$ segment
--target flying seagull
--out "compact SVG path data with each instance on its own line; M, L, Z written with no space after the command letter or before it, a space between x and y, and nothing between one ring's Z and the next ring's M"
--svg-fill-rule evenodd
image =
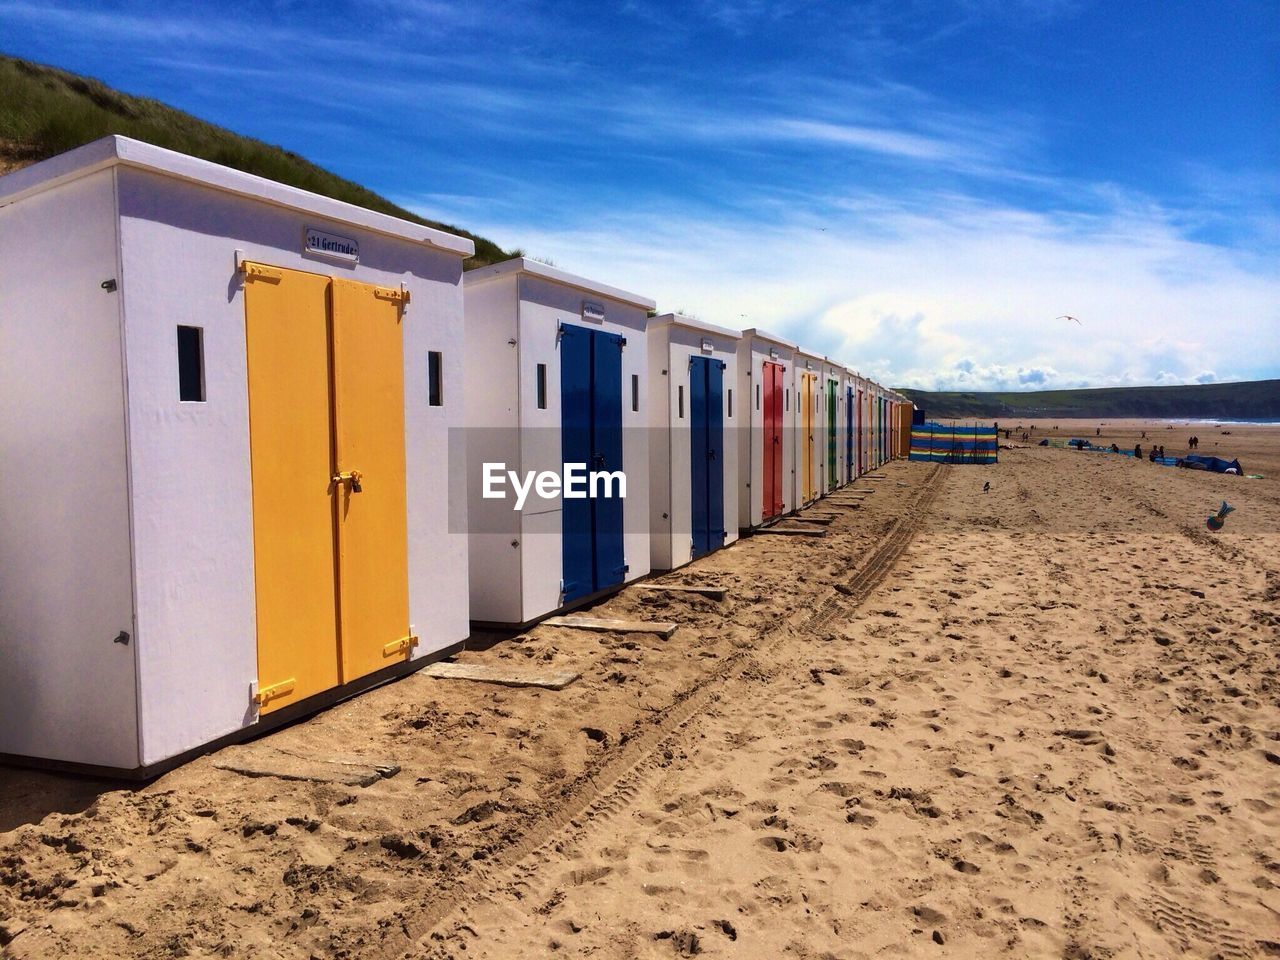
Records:
M1082 325L1080 320L1074 316L1068 315L1061 315L1055 319L1067 319L1072 320L1078 324Z

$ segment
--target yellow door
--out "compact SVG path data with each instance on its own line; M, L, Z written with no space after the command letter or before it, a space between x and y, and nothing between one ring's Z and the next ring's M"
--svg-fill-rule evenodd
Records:
M295 271L251 265L246 269L245 294L259 689L263 714L338 685L340 677L334 556L335 544L331 449L328 278Z
M407 572L407 535L403 347L399 293L335 278L332 282L335 443L337 474L358 477L358 485L348 478L335 485L339 554L338 563L343 679L347 682L408 658L411 650Z

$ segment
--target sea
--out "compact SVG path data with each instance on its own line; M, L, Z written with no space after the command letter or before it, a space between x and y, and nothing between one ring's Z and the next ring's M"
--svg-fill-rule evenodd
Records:
M1154 422L1174 424L1197 425L1249 426L1253 425L1264 426L1275 426L1280 425L1280 420L1256 420L1234 419L1179 419L1164 418L1153 421Z

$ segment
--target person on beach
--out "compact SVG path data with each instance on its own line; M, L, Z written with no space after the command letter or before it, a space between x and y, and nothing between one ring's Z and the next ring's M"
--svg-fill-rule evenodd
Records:
M1142 458L1142 448L1140 443L1135 444L1134 453L1134 457L1139 460L1143 459ZM1145 432L1143 436L1145 439Z

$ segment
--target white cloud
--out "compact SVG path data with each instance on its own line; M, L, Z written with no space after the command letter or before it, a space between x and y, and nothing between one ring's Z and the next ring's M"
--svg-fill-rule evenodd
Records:
M904 200L867 194L827 219L825 231L799 212L773 225L678 207L643 210L594 209L549 228L520 219L471 225L552 258L565 269L655 297L663 309L680 305L713 322L733 327L759 326L788 335L891 385L939 389L1019 389L1208 381L1280 375L1280 269L1259 267L1229 250L1188 240L1152 205L1118 197L1107 214L1043 213L989 204L964 195L942 194ZM1080 318L1081 324L1057 318L1066 312Z

